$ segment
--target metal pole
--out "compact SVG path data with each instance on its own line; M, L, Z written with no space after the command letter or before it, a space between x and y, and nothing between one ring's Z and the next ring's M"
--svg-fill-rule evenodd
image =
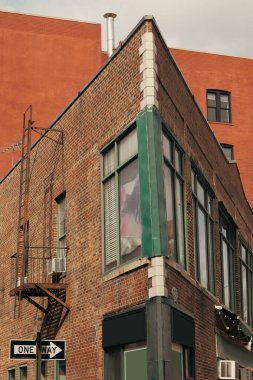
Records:
M36 345L36 379L34 380L41 380L41 332L37 332Z

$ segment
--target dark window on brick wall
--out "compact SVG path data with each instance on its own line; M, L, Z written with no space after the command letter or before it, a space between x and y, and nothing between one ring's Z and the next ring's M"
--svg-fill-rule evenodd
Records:
M253 254L244 243L240 242L240 255L241 277L241 294L242 314L243 320L251 326L253 325Z
M222 296L223 302L227 307L233 311L235 311L235 275L234 271L235 265L235 249L236 231L235 226L231 218L221 206L220 211L220 240L221 254L222 276Z
M169 134L165 133L163 135L164 172L165 200L166 200L167 232L169 247L169 255L179 263L185 267L186 266L185 249L185 238L184 193L183 159L183 151L173 138Z
M230 94L229 92L214 90L207 90L207 117L208 121L212 121L224 123L231 123L231 103Z
M214 292L214 223L213 210L214 194L207 182L197 169L192 169L192 184L193 206L193 215L194 237L194 249L196 261L196 276L198 280L204 287L213 292Z
M234 160L234 154L233 145L225 144L221 144L222 149L226 157L229 161Z

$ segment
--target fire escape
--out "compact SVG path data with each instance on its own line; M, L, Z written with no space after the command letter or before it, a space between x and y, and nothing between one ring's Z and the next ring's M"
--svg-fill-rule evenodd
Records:
M41 327L41 334L43 339L53 339L61 327L70 309L68 284L66 282L66 264L67 248L53 247L52 242L52 189L53 173L51 173L45 182L44 193L43 236L43 247L38 247L30 246L29 219L29 203L31 172L31 135L32 131L36 132L52 140L57 144L63 144L63 131L55 129L47 130L33 126L32 118L32 105L24 112L22 139L21 159L20 168L20 187L19 200L18 229L17 252L12 256L11 265L11 271L12 279L10 295L15 297L14 310L14 317L20 317L21 302L23 299L27 301L43 313L43 319ZM54 139L47 136L48 132L58 132L59 139Z

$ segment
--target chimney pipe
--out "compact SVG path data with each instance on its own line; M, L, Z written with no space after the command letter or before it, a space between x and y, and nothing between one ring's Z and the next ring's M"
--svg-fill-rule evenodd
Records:
M104 18L106 18L107 24L107 47L109 58L113 53L113 51L115 47L114 34L114 18L118 17L117 16L116 14L112 13L106 13L105 15L104 13Z

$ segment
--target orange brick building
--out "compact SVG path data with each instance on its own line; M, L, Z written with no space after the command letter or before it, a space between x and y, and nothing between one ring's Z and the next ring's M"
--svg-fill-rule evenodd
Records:
M252 373L253 279L253 213L245 197L236 163L226 159L218 142L182 76L170 53L154 19L146 15L109 59L50 126L47 132L1 181L0 193L1 251L0 276L0 325L1 329L0 362L0 378L31 380L35 377L35 363L23 356L15 360L9 357L9 343L11 339L34 340L39 330L44 338L65 340L67 349L65 360L46 360L43 365L43 380L216 380L230 373L232 379L250 377ZM24 182L27 186L24 193L20 173L29 173ZM23 198L29 189L29 202Z
M236 160L240 173L246 195L250 204L253 208L253 132L252 125L253 111L252 107L253 91L253 60L251 59L198 52L176 49L170 49L171 52L202 111L207 118L219 142L224 145L231 159ZM229 100L230 113L230 117L222 120L215 120L215 115L207 115L207 92L213 91L228 94Z
M1 116L0 137L0 178L11 168L12 162L20 158L20 153L16 145L13 152L12 146L18 143L21 139L23 118L23 114L31 103L33 107L33 116L37 126L45 129L70 101L91 77L101 66L105 59L105 55L101 52L101 25L89 23L12 13L0 11L0 49L1 53L0 68L1 85L0 90L0 112Z

